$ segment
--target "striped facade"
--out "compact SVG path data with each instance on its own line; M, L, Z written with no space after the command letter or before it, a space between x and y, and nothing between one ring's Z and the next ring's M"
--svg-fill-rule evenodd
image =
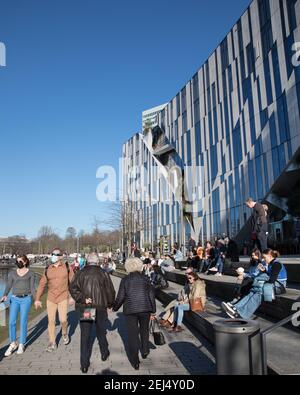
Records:
M193 174L186 181L190 193L194 195L192 212L193 226L183 218L183 206L176 198L163 177L157 179L155 168L159 166L141 133L134 135L123 147L123 157L128 161L123 170L124 184L124 200L135 197L133 205L139 229L135 229L134 236L141 245L146 242L156 244L162 236L168 236L170 243L177 242L183 245L189 237L203 241L224 233L236 238L241 233L251 213L243 204L247 196L259 201L265 201L281 210L285 209L286 198L277 195L272 189L299 151L300 143L300 70L293 44L300 41L300 0L254 0L219 46L195 75L169 103L159 116L159 124L166 142L176 150L182 166L187 166ZM133 165L150 172L143 188L146 192L146 199L136 195L140 190L142 176L138 175L128 183L128 174Z

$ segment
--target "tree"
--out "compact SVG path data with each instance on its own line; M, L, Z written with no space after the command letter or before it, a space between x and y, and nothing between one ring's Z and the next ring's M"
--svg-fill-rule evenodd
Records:
M72 253L77 250L77 232L75 228L73 227L68 227L66 231L65 241L64 244L64 248L68 253Z
M66 235L65 238L68 239L76 239L77 233L76 229L73 227L68 227L66 231Z
M39 254L47 254L51 252L54 248L62 248L63 250L64 246L62 240L54 231L50 226L42 226L39 231L38 234L37 241L39 244Z

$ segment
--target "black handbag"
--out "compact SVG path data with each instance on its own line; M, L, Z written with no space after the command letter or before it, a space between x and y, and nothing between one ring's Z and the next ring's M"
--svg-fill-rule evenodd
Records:
M150 322L150 332L153 337L153 338L155 345L164 345L166 342L164 336L162 332L158 330L155 330L156 326L158 329L159 327L157 320L155 319Z

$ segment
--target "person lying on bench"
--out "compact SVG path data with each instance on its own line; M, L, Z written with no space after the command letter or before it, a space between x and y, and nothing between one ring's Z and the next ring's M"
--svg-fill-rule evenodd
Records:
M268 249L263 252L262 256L267 266L260 264L258 265L259 275L254 280L250 293L233 306L227 303L223 303L222 306L225 310L228 316L232 318L238 318L249 319L259 307L263 301L270 301L275 298L275 295L279 295L286 292L287 274L285 267L279 260L279 253L271 249Z

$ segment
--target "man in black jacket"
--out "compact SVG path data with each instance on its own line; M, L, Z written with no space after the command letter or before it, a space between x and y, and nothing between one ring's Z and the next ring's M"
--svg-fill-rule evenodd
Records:
M113 306L115 299L115 291L110 276L99 267L99 259L97 253L91 253L87 259L87 265L81 271L77 273L70 285L70 292L76 303L76 309L81 317L80 321L81 337L80 355L81 369L83 373L87 373L90 363L91 352L89 342L93 321L93 317L89 318L85 317L88 308L96 308L96 314L95 318L96 328L96 333L100 348L101 355L104 362L110 356L106 335L106 330L107 310Z
M267 249L268 225L266 212L262 204L253 201L250 197L246 202L247 206L252 209L252 215L251 219L252 233L255 233L258 241L258 247L261 252Z
M151 313L155 315L156 309L156 303L153 289L150 283L150 279L142 273L143 267L142 261L138 258L128 258L125 264L125 269L130 274L121 280L117 298L113 307L113 311L118 311L123 304L123 312L125 316L128 332L128 351L131 364L137 371L139 368L139 360L138 356L139 346L139 336L140 338L142 359L145 359L149 353L149 325Z

